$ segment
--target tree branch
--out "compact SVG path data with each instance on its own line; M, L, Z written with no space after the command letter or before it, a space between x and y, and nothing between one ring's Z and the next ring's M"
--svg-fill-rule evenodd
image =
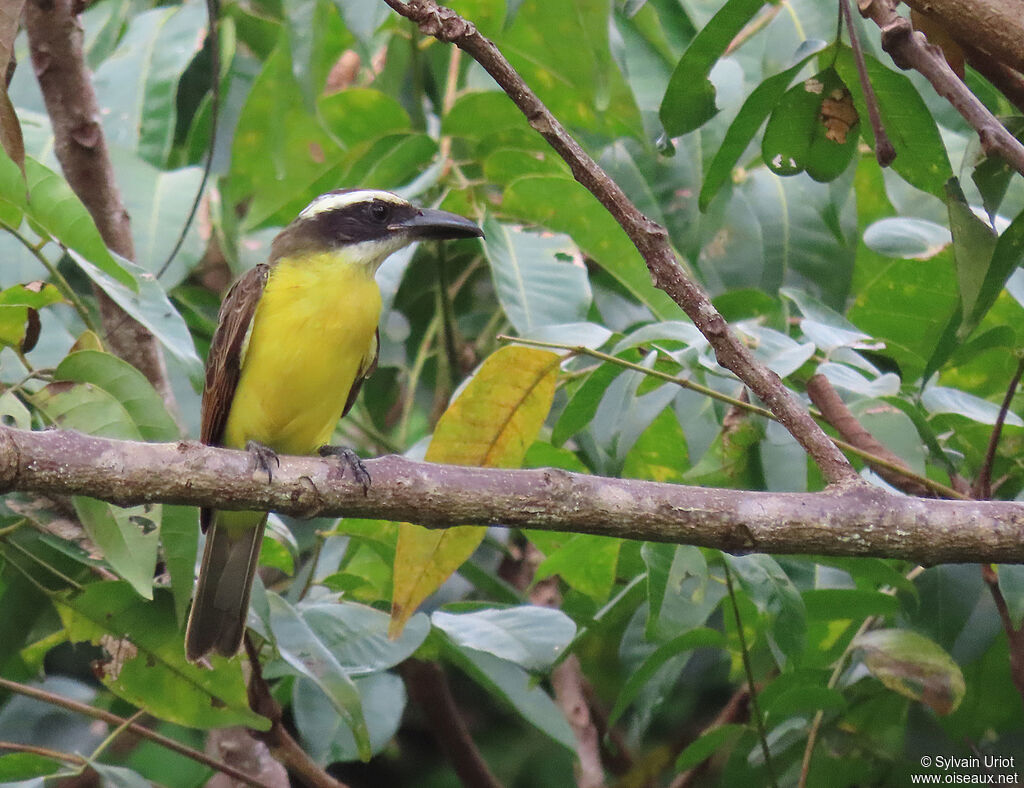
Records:
M413 699L426 717L433 734L452 765L462 785L468 788L503 788L501 784L493 774L481 756L457 707L442 668L436 663L409 658L399 666L399 671L405 683L409 697Z
M250 454L193 443L147 444L93 437L70 431L32 432L0 427L0 494L12 490L92 496L122 505L157 501L228 509L269 510L300 516L353 516L408 521L435 528L472 524L494 524L705 546L730 551L896 557L927 565L946 562L1024 563L1024 504L1014 502L925 500L897 495L864 484L823 493L772 493L716 489L590 476L556 469L510 470L437 465L391 456L365 462L374 482L368 491L345 475L338 462L311 457L283 457L269 484L265 473L254 471Z
M33 65L54 131L54 150L70 186L88 210L108 247L129 260L135 257L129 217L122 201L100 121L101 114L85 63L83 47L83 30L75 12L76 0L31 0L25 6L25 22ZM144 373L174 413L176 409L162 351L154 336L144 327L128 315L100 288L94 287L109 345L114 352Z
M917 70L930 82L937 93L948 101L978 133L981 145L986 154L996 153L1018 172L1024 175L1024 147L991 113L950 68L941 50L929 44L923 34L913 29L910 21L895 12L896 0L861 0L859 5L862 16L872 19L881 31L882 46L898 68ZM984 4L971 3L973 9ZM1015 14L1020 18L1019 4Z
M1018 71L1024 71L1024 49L1021 44L1024 39L1024 17L1019 0L987 0L983 3L976 0L906 0L908 5L918 11L925 13L941 24L951 36L977 48Z
M860 484L861 480L855 470L775 373L756 360L747 348L731 330L704 290L687 276L677 261L665 229L641 213L624 192L582 148L545 106L491 41L480 34L472 24L450 9L439 6L432 0L384 0L397 13L415 22L423 33L454 44L474 58L494 79L523 113L530 124L568 164L576 180L589 190L618 222L646 262L654 285L668 294L684 311L707 339L714 350L719 364L735 373L771 411L815 461L828 481L834 484Z

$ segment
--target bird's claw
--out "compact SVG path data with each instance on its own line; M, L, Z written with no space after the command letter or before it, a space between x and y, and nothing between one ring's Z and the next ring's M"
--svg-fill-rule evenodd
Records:
M371 482L371 478L369 473L359 456L350 448L342 446L324 445L317 451L321 457L336 457L342 460L342 477L344 473L344 468L346 464L352 471L354 479L363 486L364 496L368 494Z
M280 461L276 452L271 448L253 440L249 440L246 444L246 451L251 455L253 462L254 470L261 470L267 473L268 479L268 483L272 482L273 474L272 463L280 468Z

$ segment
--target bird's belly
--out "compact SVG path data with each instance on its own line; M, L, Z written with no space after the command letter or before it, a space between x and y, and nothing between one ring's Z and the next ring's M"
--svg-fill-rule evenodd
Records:
M284 454L310 454L329 440L355 379L373 345L380 309L380 295L375 281L360 270L347 266L328 268L314 276L307 261L300 272L281 270L271 276L255 316L237 389L233 399L224 434L224 445L241 448L251 439Z

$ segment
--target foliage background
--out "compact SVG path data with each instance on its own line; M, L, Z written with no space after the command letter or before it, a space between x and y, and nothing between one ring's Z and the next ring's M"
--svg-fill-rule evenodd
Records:
M9 93L24 132L29 196L16 163L0 161L0 332L0 412L7 424L38 428L52 424L115 437L164 441L198 433L200 369L227 281L265 257L272 236L318 193L343 185L383 188L480 219L488 239L398 253L382 269L381 365L336 438L368 455L397 451L420 457L454 392L499 346L499 333L595 348L738 397L742 388L650 278L629 240L477 65L367 0L224 2L214 59L205 5L99 0L82 13L88 59L138 255L134 265L109 253L58 170L53 136L22 36ZM560 786L573 782L575 740L545 677L560 653L575 654L603 737L607 785L662 785L713 753L707 784L795 783L815 713L823 714L810 785L903 785L925 755L1019 754L1023 719L1011 675L1007 635L978 568L967 563L917 571L904 561L726 555L697 547L492 529L480 549L409 623L401 639L386 639L398 525L374 521L273 521L262 559L269 568L250 622L266 640L267 671L298 740L314 759L353 785L456 785L394 668L411 656L443 662L480 750L505 785ZM450 4L493 39L544 101L648 216L666 226L683 262L759 356L799 392L813 372L825 373L863 423L915 471L943 482L976 476L1020 350L1023 181L980 153L974 132L921 78L893 70L869 25L859 23L874 86L899 154L892 170L878 168L862 121L842 152L793 154L820 178L773 173L774 154L807 144L796 109L764 122L787 88L831 67L866 116L849 49L837 43L834 2L728 3L736 30L722 20L719 1L466 0ZM86 499L46 504L15 494L6 497L0 580L0 674L126 714L144 707L158 728L200 749L208 726L259 722L247 708L239 665L220 662L206 675L185 665L177 628L188 605L196 540L194 512L170 505L123 511ZM785 430L689 390L582 356L566 362L549 416L520 462L626 477L753 490L821 490L821 476ZM142 376L103 351L88 282L97 282L158 336L166 352L178 410L171 414ZM90 721L11 695L0 710L0 739L89 754L105 739ZM105 781L197 785L209 772L149 744L112 744L95 761ZM91 677L103 635L129 631L160 671ZM1000 499L1022 491L1021 421L1011 409L993 468ZM758 685L770 767L748 715L707 727L744 682L743 647ZM527 607L530 583L514 582L524 563L537 581L557 576L561 610ZM1017 621L1024 606L1024 576L1018 566L999 566L999 586ZM0 757L0 779L40 778L55 761ZM211 181L179 252L164 270L210 155ZM1006 98L970 70L966 82L997 115L1014 114ZM220 120L210 148L213 65L219 63ZM37 344L22 351L31 307L41 320ZM515 378L524 360L494 357L500 377ZM82 525L92 544L56 535L69 521ZM689 46L702 30L713 52L702 61ZM755 88L768 98L760 114L747 102ZM311 652L329 667L316 675L302 656ZM850 644L868 619L877 637Z

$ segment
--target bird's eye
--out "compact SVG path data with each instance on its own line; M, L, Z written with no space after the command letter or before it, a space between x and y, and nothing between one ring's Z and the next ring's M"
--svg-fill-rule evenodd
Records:
M388 220L390 213L390 208L385 202L376 201L369 204L368 209L369 215L372 220L379 223L383 223Z

